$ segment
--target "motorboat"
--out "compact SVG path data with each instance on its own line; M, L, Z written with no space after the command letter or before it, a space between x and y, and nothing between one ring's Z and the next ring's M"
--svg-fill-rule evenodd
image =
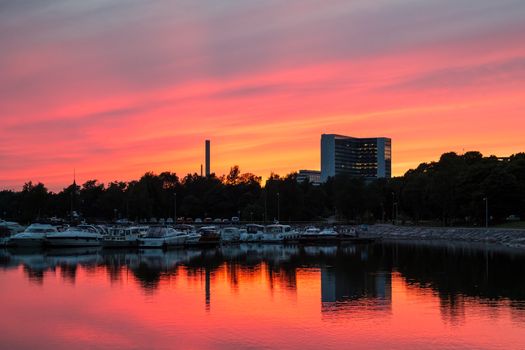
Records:
M143 226L132 226L128 227L112 227L108 229L108 234L104 236L102 245L107 248L116 248L120 247L125 248L129 248L138 247L139 243L139 239L145 236L148 231L147 227Z
M188 237L188 234L182 231L176 230L173 228L166 226L151 226L145 236L140 238L138 242L140 248L165 248L171 246L180 246L185 244Z
M262 241L270 243L275 242L292 242L300 240L300 233L292 228L291 226L278 224L275 224L266 226L264 232Z
M12 234L14 234L19 233L24 231L24 227L17 223L18 222L5 221L1 219L0 220L0 230L4 231L7 230Z
M22 247L39 247L43 246L45 242L48 235L58 233L57 228L51 225L47 224L32 224L26 228L23 232L12 235L7 241L7 245L11 246Z
M53 233L46 236L46 244L52 247L76 247L99 246L102 244L105 231L101 228L93 225L81 224L83 225L73 226L62 232Z
M215 244L220 243L221 238L221 234L215 226L205 226L198 229L197 232L200 236L198 240L199 245L200 244Z
M245 231L241 232L240 240L244 242L255 242L262 241L264 236L264 227L263 225L251 224L247 224L246 227Z
M201 237L201 234L196 231L195 226L188 224L179 224L174 226L174 229L180 231L184 232L187 235L186 240L184 244L187 245L191 245L198 244Z
M300 243L319 243L339 241L340 237L339 233L332 228L328 228L320 229L316 227L309 227L301 233L299 240Z
M226 242L238 242L240 239L241 234L241 230L239 228L235 227L225 227L220 230L221 241Z

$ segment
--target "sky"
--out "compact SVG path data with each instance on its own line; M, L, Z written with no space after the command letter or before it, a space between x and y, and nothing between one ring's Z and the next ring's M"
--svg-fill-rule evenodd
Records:
M20 189L25 181L42 182L55 191L71 183L74 169L79 183L93 178L103 182L137 179L146 172L174 171L180 176L199 171L204 161L204 139L212 140L212 171L223 175L235 164L243 171L266 177L272 172L283 175L299 169L320 169L320 134L335 133L359 137L387 136L393 139L393 173L398 176L422 162L436 161L443 152L478 150L487 155L507 156L525 150L525 2L521 0L221 0L89 0L0 0L0 189Z

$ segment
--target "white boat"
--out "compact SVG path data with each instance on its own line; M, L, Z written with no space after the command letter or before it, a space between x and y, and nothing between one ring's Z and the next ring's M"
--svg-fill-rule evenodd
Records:
M239 228L235 227L225 227L220 230L221 236L221 240L225 242L237 242L240 240L241 232Z
M144 237L140 238L138 243L140 248L164 248L170 246L177 246L184 245L188 237L188 234L182 231L176 230L170 227L160 226L151 226Z
M262 225L253 224L249 224L247 225L246 226L246 230L241 233L241 235L240 240L244 242L255 242L262 241L264 236L264 226Z
M15 222L11 222L5 221L0 219L0 246L2 246L6 245L10 237L13 235L24 231L24 228L22 226Z
M75 227L71 227L64 231L46 235L46 243L52 247L75 247L98 246L102 244L103 236L103 231L102 229L92 225L87 225L83 224Z
M264 232L262 241L271 243L274 242L284 242L295 241L299 240L300 236L299 232L293 229L288 225L275 224L266 226Z
M43 246L46 240L47 235L52 234L58 233L58 230L54 226L47 224L33 224L28 226L25 231L16 234L10 237L7 242L7 245L11 246L22 247L38 247Z
M148 231L147 227L143 226L132 226L128 227L112 227L108 229L108 234L104 236L102 243L104 247L112 248L121 247L137 247L139 243L139 239L145 236Z
M316 243L331 242L335 241L339 239L339 233L332 228L328 228L320 229L316 227L310 227L301 233L300 238L300 243Z
M24 227L17 223L18 222L5 221L1 219L0 220L0 229L6 229L8 230L13 234L19 233L24 231Z

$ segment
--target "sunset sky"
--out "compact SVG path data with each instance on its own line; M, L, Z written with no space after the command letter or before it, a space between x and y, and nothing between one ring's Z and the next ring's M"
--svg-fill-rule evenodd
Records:
M393 139L393 173L398 176L421 162L436 160L442 152L478 150L487 155L505 156L525 150L525 0L277 0L259 1L237 0L208 1L70 0L0 0L0 189L19 189L25 181L44 182L50 189L59 190L71 182L74 168L80 183L92 178L104 181L138 179L145 171L173 171L182 176L189 172L199 172L204 159L204 139L212 140L212 171L222 175L235 163L244 171L267 177L272 171L284 175L298 169L320 169L320 134L337 133L360 137L385 136Z

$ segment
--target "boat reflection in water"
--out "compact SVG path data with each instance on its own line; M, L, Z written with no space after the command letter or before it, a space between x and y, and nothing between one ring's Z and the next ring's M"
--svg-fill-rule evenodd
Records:
M11 349L34 347L43 344L55 344L48 348L88 347L143 348L169 348L186 343L196 348L347 348L349 343L358 348L500 348L518 349L525 347L525 281L522 277L525 264L525 255L520 252L501 248L489 249L485 246L399 243L394 244L314 246L245 244L164 250L149 249L108 251L98 247L41 251L12 249L0 250L0 307L11 316L0 321L0 336ZM28 317L21 309L46 317L46 327ZM23 337L22 329L35 337Z

